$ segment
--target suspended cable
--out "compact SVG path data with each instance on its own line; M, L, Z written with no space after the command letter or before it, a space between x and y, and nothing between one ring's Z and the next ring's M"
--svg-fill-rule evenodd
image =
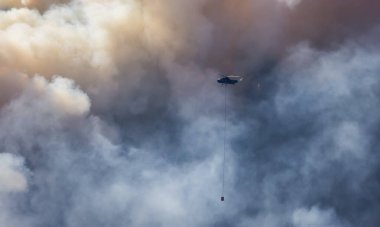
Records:
M224 110L224 129L223 150L223 161L222 178L222 188L221 201L224 201L224 197L225 179L225 170L226 152L226 139L227 121L227 85L222 86L224 87L225 92L224 97L225 95L224 100L225 107Z

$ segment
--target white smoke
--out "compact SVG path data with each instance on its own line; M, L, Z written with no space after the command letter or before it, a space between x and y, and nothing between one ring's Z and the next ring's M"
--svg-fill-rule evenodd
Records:
M25 176L25 172L24 162L22 158L8 153L0 153L0 193L9 192L22 192L26 190L28 185L27 181L27 177Z
M286 4L288 7L293 9L294 8L299 4L300 4L302 0L277 0L278 2Z
M343 226L343 224L337 217L334 211L332 210L321 210L320 208L316 207L311 207L310 209L306 209L304 208L298 209L293 212L292 219L293 225L296 227L322 227L320 226L329 227L338 227Z
M0 226L24 227L137 226L298 226L346 226L368 220L369 226L376 221L377 214L359 210L347 210L364 196L359 186L373 182L378 158L371 150L376 133L372 126L378 124L378 63L380 58L377 49L356 44L357 40L345 43L335 49L323 50L299 41L308 38L301 35L304 28L298 15L301 1L284 1L292 10L277 6L278 0L227 0L222 2L210 0L185 1L169 0L150 1L126 0L75 0L71 1L0 1L0 30ZM222 166L224 142L224 91L215 81L220 71L232 66L248 75L243 82L227 91L228 105L226 144L226 202L220 203ZM335 23L312 17L305 25L321 28ZM318 34L328 43L327 34ZM346 189L346 194L336 193Z

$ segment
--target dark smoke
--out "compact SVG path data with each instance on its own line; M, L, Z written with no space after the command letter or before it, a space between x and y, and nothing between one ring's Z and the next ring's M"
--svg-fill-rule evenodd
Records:
M119 0L27 1L7 0L0 5L0 52L0 226L24 227L141 226L259 226L271 227L376 226L380 223L380 166L378 151L380 89L380 48L377 42L380 4L370 0L277 1L273 0L196 0L192 1L162 0L157 1ZM243 82L228 89L226 201L220 203L224 118L224 90L215 83L219 73L245 75Z

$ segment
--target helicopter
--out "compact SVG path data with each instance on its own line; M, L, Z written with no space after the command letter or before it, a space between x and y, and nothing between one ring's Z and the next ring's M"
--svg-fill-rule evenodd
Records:
M243 80L243 77L240 76L230 75L229 76L221 75L222 77L217 80L218 83L225 85L233 85L237 83L238 83Z

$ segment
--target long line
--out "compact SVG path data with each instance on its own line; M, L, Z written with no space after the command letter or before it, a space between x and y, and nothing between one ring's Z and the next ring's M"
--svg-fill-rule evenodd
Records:
M227 121L227 85L224 85L225 89L225 95L224 99L225 103L224 118L224 142L223 159L223 166L222 183L222 197L224 197L225 179L225 168L226 150L226 139Z

